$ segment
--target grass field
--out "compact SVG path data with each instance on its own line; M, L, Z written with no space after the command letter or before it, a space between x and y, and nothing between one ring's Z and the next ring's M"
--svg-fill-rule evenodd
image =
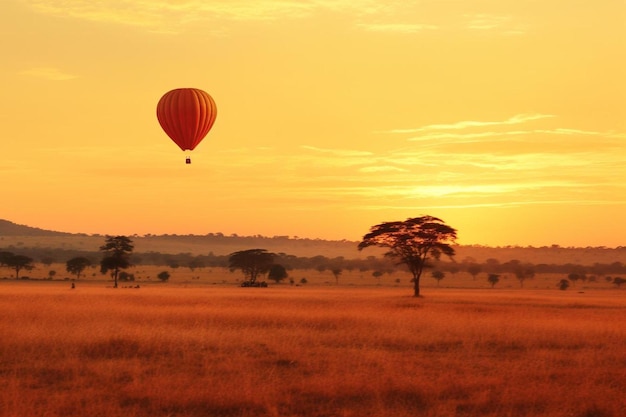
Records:
M2 279L0 289L0 417L61 416L224 416L329 416L486 416L621 417L626 406L626 336L624 291L594 290L578 291L499 289L430 289L418 300L405 288L383 287L281 286L259 289L220 285L144 285L139 289L108 287L101 282L80 282L73 291L66 282L52 281L23 282Z

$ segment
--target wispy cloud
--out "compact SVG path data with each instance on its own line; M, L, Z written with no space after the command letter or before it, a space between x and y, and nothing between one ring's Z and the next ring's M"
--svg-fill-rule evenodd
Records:
M238 201L236 208L264 201L270 196L271 205L263 206L269 210L281 209L301 211L342 208L369 210L429 208L497 207L510 205L567 204L615 204L614 195L626 195L626 186L623 182L625 172L623 167L624 141L619 138L613 145L622 147L615 151L608 151L598 146L596 141L580 152L550 151L541 146L519 152L503 153L476 146L441 148L410 142L403 148L371 151L365 141L362 149L348 149L313 146L223 149L213 153L198 154L197 158L203 161L193 165L194 171L185 176L200 179L210 178L215 199L221 201ZM46 156L53 152L62 156L62 162L76 160L75 156L80 153L79 163L72 162L72 171L97 175L95 182L110 182L112 178L130 179L139 185L148 181L176 181L182 160L178 160L155 175L149 166L164 153L171 154L172 149L165 145L159 147L133 148L120 157L119 152L104 146L80 150L38 149L34 152ZM119 165L102 169L97 163L105 152L115 152L117 156L110 156ZM196 192L181 183L180 192ZM142 154L141 162L128 163L138 154ZM248 190L243 197L237 190ZM56 178L61 178L66 174L62 172Z
M335 149L322 148L305 145L300 147L303 149L312 151L320 153L330 154L343 157L348 156L354 156L358 157L367 156L371 156L373 152L357 150Z
M359 169L359 172L366 173L373 173L394 172L409 172L409 170L404 168L402 168L395 166L385 165L382 165L378 166L370 166L364 167Z
M437 30L446 31L466 31L481 32L511 36L517 36L525 34L527 30L510 15L503 15L482 13L465 15L458 20L454 19L442 20L441 16L433 15L426 17L416 8L392 8L382 8L376 13L370 14L366 17L376 20L358 23L357 27L364 30L379 32L392 32L408 34ZM421 19L415 23L410 21L411 16ZM407 23L407 15L409 20Z
M311 6L309 3L269 1L211 1L191 0L184 2L165 0L117 0L104 2L88 0L68 0L61 2L54 2L43 0L24 0L28 5L38 12L50 15L100 22L142 27L159 31L171 31L182 24L199 21L222 19L235 20L272 20L289 15L296 17L308 14Z
M33 77L38 78L54 81L64 81L73 79L78 78L77 76L63 71L61 69L53 67L34 67L36 68L31 68L20 71L20 74Z
M456 130L477 127L500 126L514 125L542 119L555 117L554 115L544 114L520 114L512 116L508 119L500 121L471 121L473 120L462 121L446 124L435 124L423 126L417 128L399 129L388 130L386 133L410 133L439 130Z
M413 183L399 184L352 184L344 182L340 182L330 185L326 183L309 184L305 187L295 186L290 191L289 196L306 199L322 196L329 201L339 199L338 204L348 196L352 198L361 199L359 204L369 204L374 200L383 204L390 204L404 202L420 202L432 205L436 200L440 205L445 202L455 204L497 204L496 200L502 204L512 200L519 201L525 201L521 197L531 195L538 197L538 193L546 194L545 198L537 198L538 201L555 200L547 196L556 193L560 193L573 187L582 187L580 183L569 181L537 180L535 181L515 181L498 183L458 184L418 184Z
M54 16L79 19L91 21L112 22L137 26L149 26L157 23L156 11L164 5L162 2L154 2L152 7L148 7L142 0L136 1L134 6L131 1L125 0L106 2L97 2L86 0L69 0L61 2L55 2L44 0L24 0L24 3L31 7L35 11L40 13Z
M519 130L496 132L497 131L458 133L451 133L447 132L441 133L431 133L412 137L407 139L410 141L428 142L435 141L446 141L449 143L472 143L481 142L487 139L500 138L498 139L510 140L511 137L520 136L527 138L539 135L578 136L593 136L607 138L622 139L626 138L626 134L623 134L612 131L605 132L589 131L574 129L556 128L552 129ZM537 138L540 140L545 140L545 136Z
M62 2L55 2L44 0L22 0L37 12L51 15L150 28L156 30L167 31L186 23L197 21L214 21L220 19L231 21L269 21L287 18L304 18L323 11L339 12L346 11L360 15L375 13L379 6L375 0L335 0L313 0L309 1L289 0L219 0L212 1L198 0L188 0L184 2L176 0L113 0L104 2L89 0L66 0Z
M110 0L106 1L80 0L53 1L49 0L21 0L27 5L37 12L54 16L138 27L154 32L175 33L181 30L184 25L195 22L227 23L232 22L270 22L282 19L302 19L329 13L346 17L357 29L374 32L412 34L426 31L458 29L484 31L498 29L518 34L522 32L519 28L510 25L511 17L493 14L482 14L466 15L462 21L454 24L441 24L442 18L431 12L425 14L422 6L399 2L381 2L377 0L229 0L185 0ZM206 29L220 34L224 31L223 27L211 26Z
M470 20L467 25L468 29L479 30L490 30L502 27L506 24L511 21L511 17L506 15L477 14L469 16Z
M387 32L406 33L415 33L432 30L436 30L440 27L436 25L414 23L416 24L406 23L358 23L356 26L361 29L374 32Z
M585 152L565 154L553 152L532 152L509 154L500 154L488 152L476 152L472 153L458 153L454 154L454 158L446 158L445 153L433 153L432 158L438 161L441 166L455 166L463 168L474 167L478 168L482 170L488 169L492 172L508 171L516 173L522 173L539 172L543 170L558 168L562 170L574 168L587 168L588 173L591 169L589 162L589 158L594 158L597 160L602 157L602 153L595 153ZM567 172L571 175L572 171Z
M500 15L494 14L480 13L465 16L467 20L465 28L471 31L493 32L511 36L517 36L525 34L528 31L519 22L515 22L513 16L509 15Z
M626 134L615 131L599 131L562 127L555 127L530 129L522 125L540 121L558 122L554 115L537 114L519 114L504 120L494 121L467 120L444 124L431 124L412 129L398 129L387 131L393 134L412 134L406 140L419 146L413 150L390 154L385 163L406 168L419 162L422 168L429 167L440 170L446 167L455 172L462 172L469 178L483 178L487 175L494 175L494 181L499 176L513 180L520 175L536 175L540 173L549 173L583 179L588 183L592 178L609 179L612 188L616 185L615 173L623 171L620 161L624 150Z
M436 198L456 196L469 196L478 197L482 195L507 194L512 194L532 190L550 188L568 188L579 184L568 181L562 181L543 180L539 181L520 181L500 183L466 184L437 184L433 185L427 184L414 187L404 187L404 189L392 191L392 193L396 193L400 191L401 195L408 195L413 197Z
M555 200L547 199L545 200L518 200L475 203L464 201L452 204L438 204L434 202L427 204L420 204L420 208L424 210L449 209L491 208L510 207L535 206L557 205L560 206L607 206L622 205L626 204L626 200L585 200L581 199L565 200ZM414 204L383 204L377 204L365 205L358 207L363 210L415 210Z

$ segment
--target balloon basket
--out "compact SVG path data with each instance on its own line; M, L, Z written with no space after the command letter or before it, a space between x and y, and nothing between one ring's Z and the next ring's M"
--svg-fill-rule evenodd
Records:
M185 159L186 164L191 164L191 159L190 157L186 157L186 161Z

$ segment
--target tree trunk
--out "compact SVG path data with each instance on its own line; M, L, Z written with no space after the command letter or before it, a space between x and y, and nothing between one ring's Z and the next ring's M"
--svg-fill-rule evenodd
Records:
M415 274L413 279L414 285L414 296L416 297L420 297L420 292L419 279L420 277L416 275Z
M114 271L114 288L118 288L118 270L117 267Z

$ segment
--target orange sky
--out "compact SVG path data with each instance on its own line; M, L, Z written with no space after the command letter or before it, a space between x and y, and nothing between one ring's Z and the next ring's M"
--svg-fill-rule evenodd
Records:
M568 0L402 1L334 0L107 0L4 0L0 8L0 31L2 35L0 181L3 197L0 218L47 229L100 234L203 234L213 232L359 240L374 224L427 214L439 217L458 230L460 244L513 245L626 246L626 3L622 0L575 1ZM192 165L184 164L184 154L162 131L155 117L156 104L164 92L177 87L199 87L213 95L219 114L211 132L192 154Z

